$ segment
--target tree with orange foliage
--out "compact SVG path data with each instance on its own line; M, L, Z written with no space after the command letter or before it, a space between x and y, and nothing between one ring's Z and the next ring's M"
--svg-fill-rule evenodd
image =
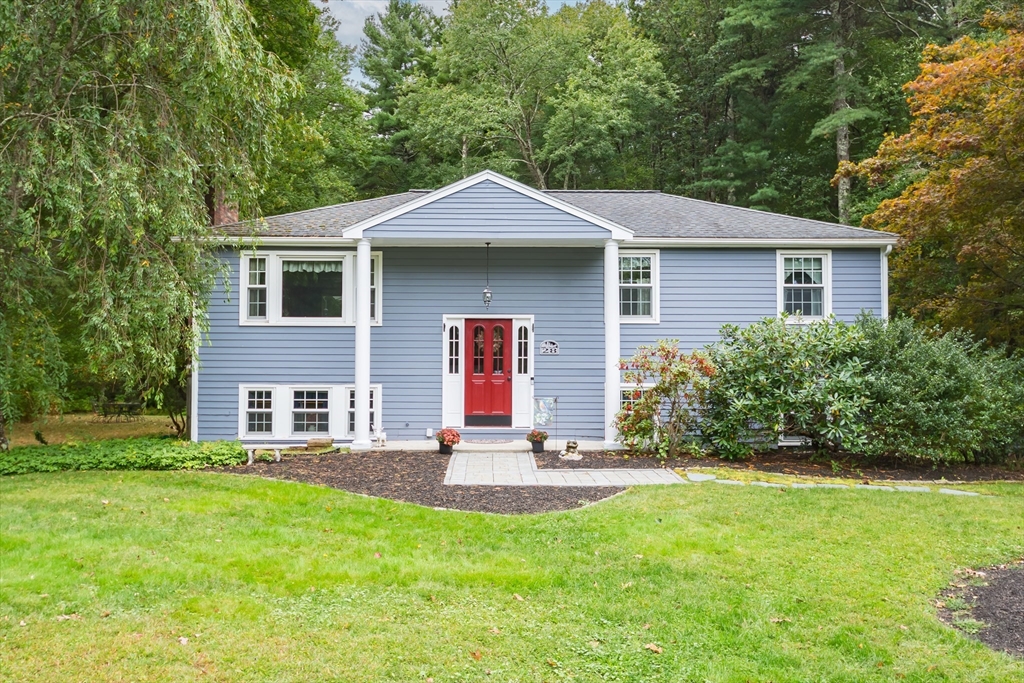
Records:
M1024 348L1024 14L987 15L984 25L993 33L986 41L965 37L946 47L926 47L920 77L905 86L913 118L908 134L885 138L874 157L857 164L843 164L836 178L862 175L875 185L889 183L906 187L899 196L885 201L862 222L866 226L900 233L902 239L893 259L892 305L947 328L963 327L994 342Z

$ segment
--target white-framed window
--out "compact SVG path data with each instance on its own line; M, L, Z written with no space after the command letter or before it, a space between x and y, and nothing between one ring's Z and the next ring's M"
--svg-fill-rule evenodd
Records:
M461 350L460 337L460 325L450 325L448 329L448 351L447 355L448 367L448 374L454 375L458 375L460 371Z
M318 388L314 389L292 389L292 408L291 415L292 433L296 435L321 434L330 434L330 390L326 388Z
M315 437L330 437L338 440L351 439L354 435L355 407L355 387L350 384L325 385L291 384L241 384L239 388L239 411L238 430L239 438L250 441L302 441ZM379 431L382 417L382 385L371 385L370 408L371 432Z
M354 437L356 427L355 423L356 419L356 399L354 387L346 387L346 394L347 398L346 407L346 435L350 437ZM379 432L378 410L380 391L380 385L372 385L370 389L370 430L371 434Z
M619 252L619 309L620 321L624 323L656 323L659 319L659 252L655 250L649 251L624 250Z
M273 388L246 389L245 435L272 435L274 431L273 411L274 407Z
M517 335L517 374L521 375L525 375L529 374L530 346L530 329L525 325L519 325Z
M330 251L283 251L277 252L241 253L240 268L244 274L246 295L240 303L240 325L344 326L355 325L356 252ZM382 324L382 253L372 251L370 263L370 302L371 324Z
M247 315L250 320L265 320L267 316L267 299L266 258L258 257L250 257L248 261L248 267L247 304L248 308Z
M633 405L642 398L647 389L646 387L638 387L634 385L630 385L620 387L620 410Z
M831 272L831 252L827 250L821 251L781 251L777 251L777 283L778 309L780 314L787 314L790 322L799 324L822 319L830 315L832 311Z

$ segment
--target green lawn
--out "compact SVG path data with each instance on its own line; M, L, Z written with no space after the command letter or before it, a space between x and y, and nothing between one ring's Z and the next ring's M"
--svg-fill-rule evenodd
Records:
M0 488L0 680L432 681L1015 681L1024 680L1024 662L993 652L938 622L931 601L960 567L992 564L1024 555L1024 487L1008 484L979 487L996 497L975 498L833 490L786 491L706 485L641 488L588 508L565 513L512 517L434 510L298 484L206 473L78 472L2 478Z

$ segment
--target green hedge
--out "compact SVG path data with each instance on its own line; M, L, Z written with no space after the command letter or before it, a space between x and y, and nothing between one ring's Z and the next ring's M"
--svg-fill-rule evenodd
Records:
M74 470L153 470L198 469L239 464L246 461L246 453L239 442L209 442L193 443L161 438L134 438L40 446L15 447L6 453L0 453L0 475L7 475Z

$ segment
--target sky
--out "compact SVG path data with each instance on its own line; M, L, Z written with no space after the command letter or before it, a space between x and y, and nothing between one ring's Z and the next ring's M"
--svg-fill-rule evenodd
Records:
M337 34L341 43L358 48L362 39L362 31L366 18L374 14L385 12L388 0L325 0L311 0L316 6L327 6L333 15L341 24ZM437 14L443 14L449 0L416 0L421 4L427 5ZM553 11L574 0L547 0L548 7ZM362 74L357 70L351 75L350 80L357 83L362 80Z

